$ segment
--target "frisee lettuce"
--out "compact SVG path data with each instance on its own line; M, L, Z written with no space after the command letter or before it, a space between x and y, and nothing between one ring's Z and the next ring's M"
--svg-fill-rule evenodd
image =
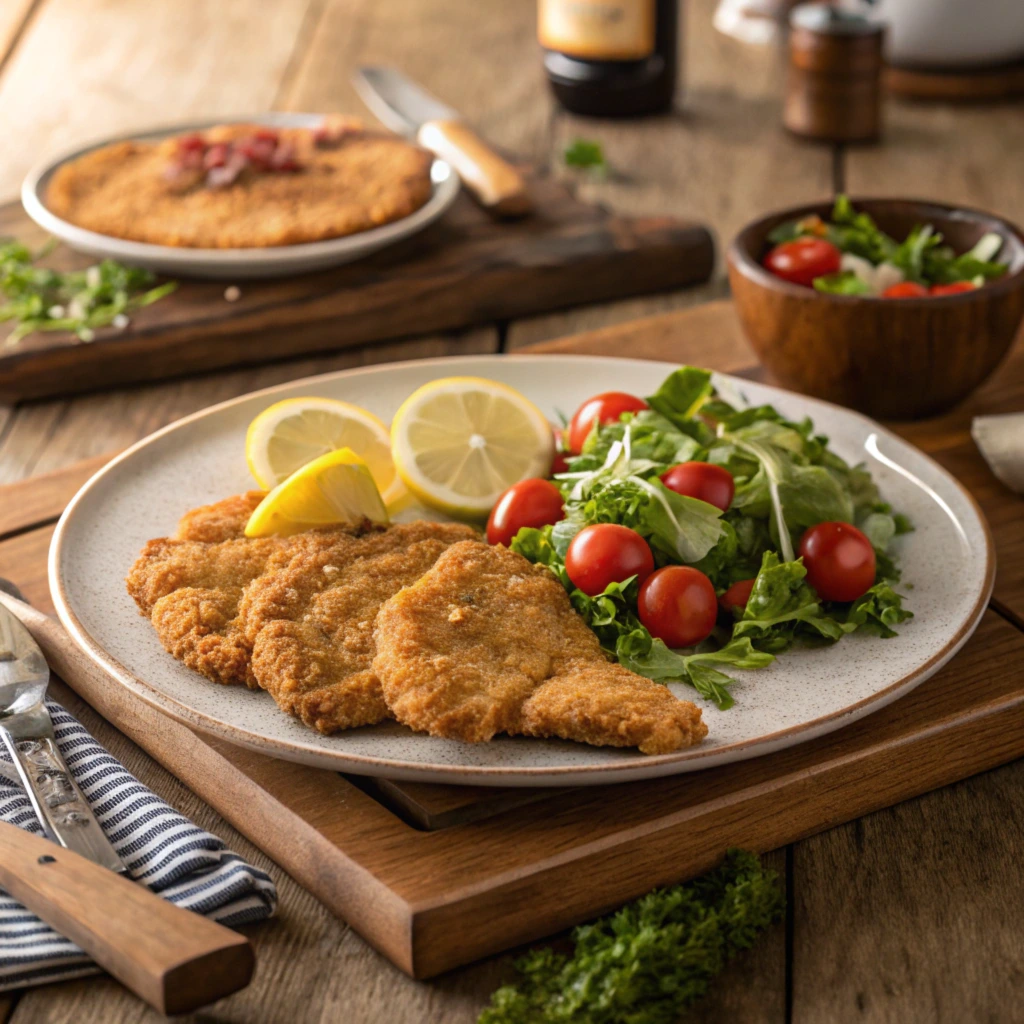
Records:
M737 953L752 946L759 933L781 917L786 902L776 874L763 868L752 853L732 848L718 868L691 882L656 890L598 921L575 928L572 935L575 950L568 956L545 946L531 951L515 963L519 980L496 991L478 1024L671 1024L679 1019L680 1013L703 995L722 968Z

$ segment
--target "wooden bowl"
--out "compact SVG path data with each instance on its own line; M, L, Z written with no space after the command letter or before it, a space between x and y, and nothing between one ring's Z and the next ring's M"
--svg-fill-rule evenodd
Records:
M768 372L786 387L863 411L878 418L913 419L941 413L964 398L993 372L1013 343L1024 315L1024 237L1014 225L992 215L925 201L854 198L854 207L873 216L880 228L901 241L915 224L931 223L958 253L968 250L987 232L998 232L1005 242L997 258L1010 266L1006 275L972 292L946 296L899 300L825 294L787 282L766 271L760 263L769 246L767 235L780 223L816 214L827 220L832 208L827 202L785 210L758 220L741 231L728 249L729 278L735 305L746 334Z

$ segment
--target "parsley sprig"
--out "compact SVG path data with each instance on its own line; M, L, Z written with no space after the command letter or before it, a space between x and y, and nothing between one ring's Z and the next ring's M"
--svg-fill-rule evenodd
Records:
M546 947L534 950L518 961L519 983L500 988L479 1018L479 1024L576 1024L674 1024L682 1010L705 994L716 975L735 954L752 946L760 933L783 914L784 897L775 872L765 870L753 854L733 848L718 868L693 882L654 891L609 916L573 930L575 949L570 957Z
M112 260L105 260L83 270L64 272L38 265L54 248L53 242L34 255L24 244L15 240L0 241L0 292L4 300L0 307L0 321L13 320L16 325L3 343L3 347L13 347L34 331L73 331L82 343L94 340L96 329L112 324L122 328L128 324L127 314L131 311L149 305L173 291L178 285L174 281L153 287L154 275L145 269L129 267Z

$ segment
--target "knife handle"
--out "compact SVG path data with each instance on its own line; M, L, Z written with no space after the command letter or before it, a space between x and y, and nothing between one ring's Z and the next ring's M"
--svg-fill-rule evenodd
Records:
M178 907L128 879L14 825L0 821L0 884L16 899L61 934L79 945L91 958L151 1006L167 1015L189 1012L243 988L251 981L255 958L249 941L243 936L196 913Z
M527 214L532 206L525 180L521 173L492 149L463 122L456 120L434 120L421 125L417 137L419 143L452 166L470 191L485 209L499 217L517 217Z

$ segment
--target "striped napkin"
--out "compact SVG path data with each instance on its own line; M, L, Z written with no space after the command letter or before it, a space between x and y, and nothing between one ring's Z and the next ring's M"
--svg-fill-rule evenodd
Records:
M198 828L130 775L59 703L47 702L58 745L71 771L132 878L172 902L231 927L264 920L273 914L277 899L274 883L266 873L244 862L218 838ZM0 991L98 973L99 969L78 946L58 934L0 888ZM42 829L23 790L0 775L0 818L41 835ZM6 750L0 747L0 758L9 761Z

